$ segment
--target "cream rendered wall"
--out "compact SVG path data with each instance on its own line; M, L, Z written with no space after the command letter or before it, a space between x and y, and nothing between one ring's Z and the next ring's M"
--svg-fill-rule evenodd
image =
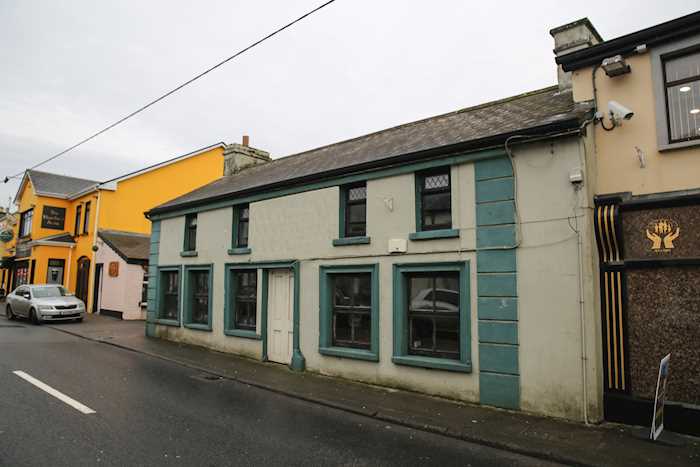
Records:
M253 357L261 358L261 341L225 336L223 332L224 264L230 262L288 260L300 260L300 343L308 370L473 402L479 401L479 375L475 233L475 185L473 164L467 163L452 167L453 226L460 230L460 238L424 241L408 241L408 253L395 256L387 254L387 241L392 238L407 238L415 229L414 174L401 175L368 181L367 226L371 244L334 247L331 241L338 236L339 189L334 187L251 203L250 255L227 255L231 238L232 208L200 212L198 218L197 258L181 258L184 229L184 217L161 220L159 265L214 264L213 313L213 333L157 325L157 333L162 337ZM521 405L524 410L577 419L582 419L578 238L568 226L567 219L576 208L580 231L586 230L589 220L587 190L578 196L567 179L570 169L581 166L584 157L578 144L572 141L564 143L526 145L515 148L519 204L522 221L523 243L517 254L518 272ZM471 351L472 373L467 374L394 365L391 361L393 340L392 263L469 260L471 277ZM380 362L369 362L319 355L318 350L319 328L319 266L335 264L368 264L379 263L380 287ZM596 321L594 302L588 290L584 297L587 326ZM585 267L584 288L590 288L591 270ZM589 339L599 335L593 330L588 333ZM582 242L591 241L583 233Z
M652 52L647 54L631 56L626 59L631 67L631 73L609 79L601 68L597 70L596 77L597 98L599 110L608 113L608 101L615 100L632 109L635 113L632 119L611 131L604 131L599 124L595 124L595 137L597 150L598 178L597 194L604 194L631 191L634 195L696 188L700 187L700 146L662 151L658 150L654 83L652 79ZM593 99L592 76L592 66L572 72L574 99L580 101ZM641 168L636 147L642 151L646 160L646 167ZM610 123L606 114L605 123L607 127ZM696 41L700 45L700 36Z
M546 144L516 146L513 151L517 180L517 198L521 224L521 242L517 252L519 325L521 384L521 406L524 410L583 421L583 361L587 361L586 373L589 420L599 420L602 416L602 403L598 389L602 377L596 356L600 345L599 317L593 263L595 256L592 236L591 202L588 175L584 173L584 185L578 189L569 182L568 173L577 168L586 169L583 145L577 137ZM582 349L582 334L586 335L586 346ZM579 240L582 248L582 264L579 257ZM582 330L581 312L585 319Z
M139 306L141 295L144 270L141 265L129 264L125 261L113 250L99 238L98 241L98 250L95 257L96 263L103 263L102 280L100 291L100 308L110 310L123 312L122 319L145 319L145 310ZM119 275L115 277L109 277L109 263L114 261L119 262Z

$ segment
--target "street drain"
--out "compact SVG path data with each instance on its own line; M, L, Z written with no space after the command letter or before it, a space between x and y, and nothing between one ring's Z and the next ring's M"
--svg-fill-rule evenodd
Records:
M216 375L210 374L200 374L198 375L192 376L193 378L205 381L219 381L223 379L222 377Z

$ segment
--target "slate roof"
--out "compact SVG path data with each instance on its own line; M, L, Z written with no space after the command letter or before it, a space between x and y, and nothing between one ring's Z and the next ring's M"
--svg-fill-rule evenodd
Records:
M65 197L79 192L99 183L98 181L78 178L34 170L28 170L27 175L31 181L36 192L43 195Z
M126 261L130 263L142 263L147 262L149 254L150 244L150 236L143 234L131 232L112 230L98 230L98 236L121 257Z
M268 163L252 167L232 176L226 176L200 188L153 208L148 214L156 214L183 207L207 203L214 200L242 195L293 184L309 183L313 180L383 166L415 158L430 157L432 153L481 148L502 144L508 135L523 133L528 130L543 132L557 128L574 128L590 108L574 104L571 91L561 91L555 86L539 90L402 125L367 135L274 160Z

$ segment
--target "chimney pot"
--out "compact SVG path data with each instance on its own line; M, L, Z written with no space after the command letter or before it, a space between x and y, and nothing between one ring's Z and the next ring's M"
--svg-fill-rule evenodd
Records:
M243 135L242 140L242 145L247 147L248 145L249 147L249 136L247 135Z

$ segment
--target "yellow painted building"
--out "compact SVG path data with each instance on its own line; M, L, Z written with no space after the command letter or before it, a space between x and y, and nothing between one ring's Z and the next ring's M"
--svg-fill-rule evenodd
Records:
M195 189L221 177L224 163L223 156L225 143L218 143L114 179L101 182L32 170L25 173L15 198L17 221L13 228L13 238L4 244L5 254L2 265L5 289L12 290L22 283L61 283L85 301L88 310L92 311L99 289L102 264L96 268L95 255L100 244L97 233L103 231L117 231L136 234L150 234L150 223L144 216L144 212L159 204Z

